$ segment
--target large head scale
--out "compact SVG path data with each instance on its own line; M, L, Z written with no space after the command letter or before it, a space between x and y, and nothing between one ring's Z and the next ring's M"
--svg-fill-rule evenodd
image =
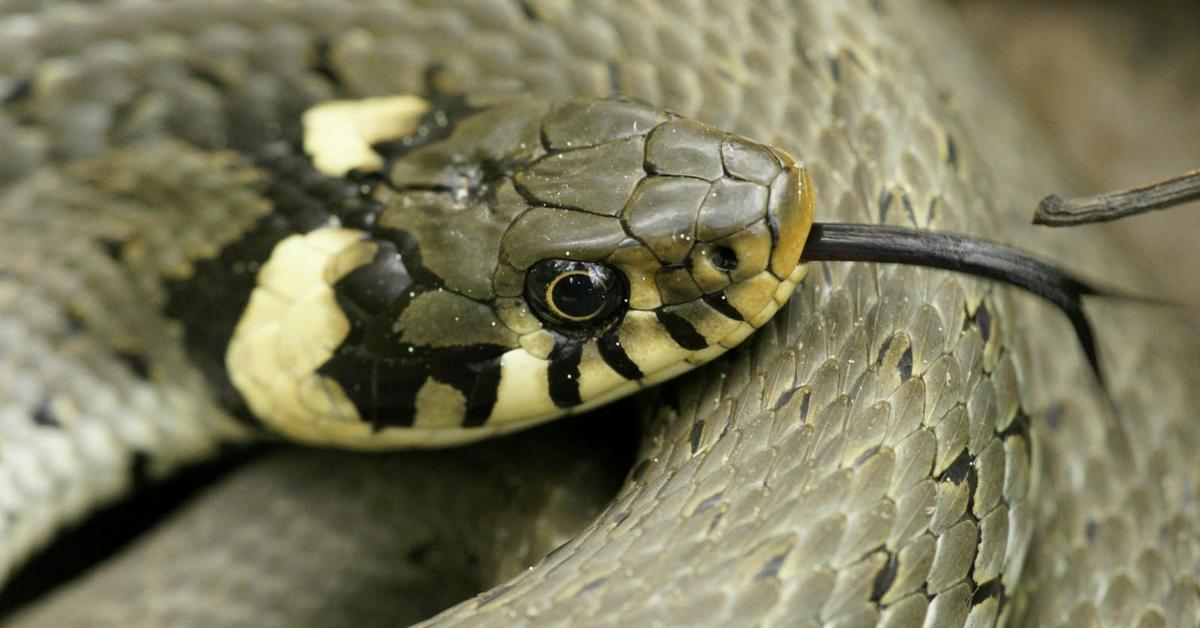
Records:
M307 116L305 148L326 175L360 177L363 193L339 213L340 225L293 238L324 239L307 247L320 251L314 272L324 287L320 337L302 340L319 346L284 384L245 362L245 338L253 335L249 308L230 345L227 361L233 382L262 420L292 437L366 447L449 444L516 429L603 403L702 364L742 341L785 302L804 273L799 258L813 218L813 187L803 167L785 153L642 104L617 100L550 101L519 99L448 114L417 104L406 132L398 133L401 100L348 103ZM359 160L345 161L345 134L331 142L327 120L354 114L360 135ZM279 402L281 393L304 401ZM335 144L341 158L326 153Z

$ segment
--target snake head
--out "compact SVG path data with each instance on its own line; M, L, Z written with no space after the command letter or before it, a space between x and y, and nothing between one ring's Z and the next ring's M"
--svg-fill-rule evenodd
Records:
M643 104L622 100L552 101L522 97L481 106L464 104L443 110L414 101L378 100L343 103L306 118L305 148L315 167L329 177L365 182L355 202L336 209L338 238L313 245L328 251L322 276L336 305L318 317L331 333L314 340L325 349L300 390L320 390L320 406L307 417L300 404L267 403L265 422L299 439L366 447L451 444L513 430L602 404L703 364L744 340L786 302L805 270L799 259L813 218L814 193L805 167L782 151ZM346 139L346 129L359 129L361 140ZM286 417L273 408L291 406ZM398 120L407 109L411 124Z
M788 298L804 272L799 257L813 217L813 188L805 168L784 152L651 107L625 101L571 101L551 107L543 119L542 141L547 153L514 171L511 182L528 205L503 236L494 283L502 316L520 334L537 366L510 376L515 398L524 399L521 408L498 404L500 418L515 417L531 407L529 398L541 399L535 413L545 415L591 407L671 377L706 362L741 342L769 319Z

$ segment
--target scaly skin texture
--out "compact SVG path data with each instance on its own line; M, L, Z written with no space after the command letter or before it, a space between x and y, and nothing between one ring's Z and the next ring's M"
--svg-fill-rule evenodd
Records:
M1170 312L1130 305L1092 304L1116 416L1087 370L1064 319L1030 297L954 274L839 263L814 268L789 306L748 345L670 388L652 414L635 468L613 502L574 538L529 571L500 568L459 580L500 587L455 606L433 621L458 625L709 623L987 625L1194 625L1200 618L1200 468L1193 453L1200 445L1200 345ZM254 140L255 126L226 127L220 109L228 102L269 122L335 90L307 68L315 41L329 45L323 65L344 78L338 93L360 95L458 88L507 90L515 83L543 95L626 93L787 150L807 161L818 189L818 220L912 224L1006 240L1118 285L1137 287L1113 238L1041 233L1025 224L1036 199L1068 178L942 16L923 4L888 2L438 3L439 8L201 2L99 9L32 8L36 16L0 21L0 76L39 77L35 103L0 117L1 171L15 183L0 200L6 224L35 215L25 193L39 179L51 191L79 184L52 162L103 153L108 142L173 132L206 147ZM296 451L263 461L198 503L146 544L22 618L28 625L214 623L357 625L411 619L439 604L422 598L400 612L385 595L351 599L314 590L313 579L379 585L381 556L400 514L354 517L350 527L330 513L372 512L385 494L355 482L404 492L413 481L467 510L447 509L432 527L482 529L520 539L567 538L563 510L531 507L509 520L457 490L493 478L494 464L472 465L473 450L450 454L446 470L386 472L427 458L369 458ZM1 387L3 555L10 566L68 517L123 489L130 451L151 451L155 470L204 452L224 428L168 341L153 364L176 365L143 381L122 367L100 333L73 340L61 305L76 298L83 313L117 325L138 313L103 289L54 290L102 254L68 246L63 226L24 233L46 257L28 271L41 289L0 278ZM49 430L30 419L51 385L80 410L71 430ZM530 473L557 487L531 499L551 506L579 475L530 468L519 438L503 475ZM111 105L151 82L162 89L138 110ZM225 577L231 570L245 577L233 588ZM333 530L355 529L332 546ZM332 575L310 567L336 561ZM230 204L213 185L213 204ZM588 514L596 502L565 509ZM152 57L154 72L136 69Z

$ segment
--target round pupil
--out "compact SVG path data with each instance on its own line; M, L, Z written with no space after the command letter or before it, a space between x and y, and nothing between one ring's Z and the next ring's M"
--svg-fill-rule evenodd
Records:
M573 272L563 277L555 283L552 292L553 305L565 315L576 318L583 318L591 316L601 309L605 302L605 285L585 272Z

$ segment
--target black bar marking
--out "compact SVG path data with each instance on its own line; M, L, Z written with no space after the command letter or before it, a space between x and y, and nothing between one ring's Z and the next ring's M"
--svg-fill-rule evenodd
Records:
M32 78L24 78L15 83L9 90L0 100L0 104L7 105L12 105L26 100L32 95L34 84Z
M407 305L408 299L403 297L407 294L414 296L424 290L414 289L414 282L406 267L406 260L398 253L394 243L388 240L372 239L378 248L372 261L352 270L335 283L333 287L336 302L351 324L351 332L344 341L342 345L351 345L359 343L375 321L385 317L389 326L393 323L391 314L396 307Z
M358 347L343 347L336 351L334 355L317 369L317 374L330 378L340 385L345 395L355 407L361 420L371 425L376 432L391 427L412 427L416 417L416 394L428 375L426 371L400 360L377 357Z
M148 380L150 377L150 365L148 359L144 355L131 351L119 350L115 350L114 354L134 375L143 380Z
M573 339L560 339L550 356L550 362L547 373L550 397L558 408L567 408L579 405L582 401L579 388L579 382L580 372L578 367L582 357L583 343Z
M47 427L61 427L61 423L53 407L52 398L46 397L36 408L32 417L36 425Z
M343 86L343 82L342 77L337 74L332 58L333 43L329 37L322 37L314 43L313 55L314 61L310 67L310 71L326 79L331 87L339 87Z
M466 409L461 426L465 428L483 426L491 414L497 400L499 386L501 379L501 360L497 358L484 367L478 375L468 400Z
M664 326L671 337L678 345L687 350L696 351L707 348L710 344L696 329L691 322L675 313L660 308L656 313L659 322Z
M124 241L106 238L99 238L97 243L108 258L119 263L122 263L122 255L125 244Z
M898 574L898 559L896 554L891 552L887 552L887 561L881 570L876 574L872 584L872 591L869 599L878 603L892 586Z
M998 579L994 579L979 586L972 595L971 606L975 607L990 598L995 598L999 602L998 607L1003 610L1006 599L1006 593L1004 584Z
M744 317L727 299L723 291L718 293L705 295L703 299L707 305L727 318L737 321L744 321Z
M636 363L631 360L621 344L617 330L613 329L600 336L597 341L597 348L602 358L609 367L626 379L632 381L641 379L645 376Z
M901 381L906 381L912 377L913 365L913 354L912 347L908 346L904 351L898 361L897 367L900 375Z
M699 448L703 434L705 424L705 420L698 420L693 425L689 437L690 450L692 455L695 455Z
M525 17L527 19L532 22L538 21L538 17L535 10L528 0L518 0L517 5L520 10Z
M990 312L985 302L981 302L976 311L968 320L978 326L981 338L985 344L990 339L991 331L991 317Z

